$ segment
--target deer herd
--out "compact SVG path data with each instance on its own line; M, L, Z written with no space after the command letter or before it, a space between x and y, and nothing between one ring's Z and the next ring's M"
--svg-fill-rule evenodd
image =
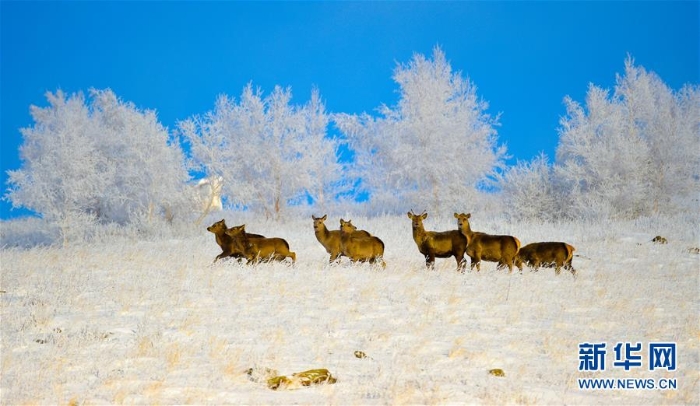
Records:
M435 259L454 257L459 271L464 273L467 264L465 253L470 259L470 269L480 271L481 261L496 262L498 270L507 267L511 273L515 265L521 272L524 264L536 271L541 267L554 267L558 276L562 267L576 276L576 271L572 265L574 246L563 242L537 242L522 246L518 238L508 235L494 235L472 230L469 221L471 214L453 213L458 225L456 229L445 231L426 231L423 222L429 215L425 212L417 214L410 211L406 214L411 221L413 238L420 254L424 256L428 269L434 268ZM330 256L329 263L337 262L344 256L354 263L359 262L366 262L386 267L383 257L385 245L381 239L364 230L360 230L350 221L340 220L339 230L329 230L326 226L327 215L316 217L312 215L314 233L317 239ZM229 256L239 260L246 259L248 264L271 261L285 261L288 257L295 264L296 254L290 250L288 242L281 238L271 238L256 234L246 232L244 225L228 228L223 219L206 228L215 235L217 243L223 252L215 257L214 262Z

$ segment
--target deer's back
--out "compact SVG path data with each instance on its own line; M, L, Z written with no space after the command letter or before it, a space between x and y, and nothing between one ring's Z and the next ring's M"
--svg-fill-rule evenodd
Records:
M431 231L425 233L425 236L420 248L421 253L428 254L430 249L435 256L451 256L456 251L461 251L463 252L467 244L466 238L457 230L448 230L450 231L437 232Z
M518 252L520 246L519 242L515 237L507 235L492 235L478 232L473 234L467 248L467 254L471 256L478 252L483 259L491 261L498 261L503 258L514 257Z
M568 244L561 242L540 242L538 243L532 243L522 247L518 253L518 255L523 261L530 262L553 262L562 265L571 259L574 248Z
M350 234L347 233L342 236L342 250L345 255L350 256L354 256L358 255L363 256L370 256L383 255L384 249L384 244L382 240L374 236L368 236L364 234L358 234L354 233Z

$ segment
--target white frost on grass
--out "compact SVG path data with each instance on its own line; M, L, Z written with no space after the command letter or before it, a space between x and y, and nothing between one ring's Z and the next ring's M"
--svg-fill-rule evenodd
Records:
M699 388L699 255L686 252L688 247L698 245L697 225L658 221L614 223L606 226L580 223L546 224L515 224L484 219L474 224L476 230L516 234L524 244L540 240L564 240L576 246L578 278L565 271L556 278L552 269L510 274L496 270L493 263L484 263L481 272L457 273L454 258L437 260L435 271L428 271L411 237L410 221L404 217L353 218L353 223L385 241L387 269L348 264L328 266L328 255L314 237L311 218L281 223L247 221L247 230L287 239L298 257L297 265L267 264L251 267L228 261L210 265L220 250L204 227L197 235L147 241L116 237L110 241L57 248L5 249L0 252L2 321L0 401L4 404L324 404L697 404ZM626 371L609 367L615 342L673 341L678 345L678 370L673 372L638 369ZM338 380L337 384L277 392L247 378L247 368L272 368L284 375L315 368L327 368ZM679 389L666 391L582 391L577 388L577 377L676 378ZM608 342L607 371L578 372L578 343ZM428 219L426 229L444 230L455 226L449 217ZM655 245L649 241L658 233L670 239L668 245ZM495 367L504 370L505 377L493 377L487 372ZM354 351L365 352L369 358L357 359Z

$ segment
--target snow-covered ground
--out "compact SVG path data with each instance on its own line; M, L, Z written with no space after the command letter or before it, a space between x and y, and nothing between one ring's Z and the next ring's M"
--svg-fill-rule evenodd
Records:
M485 262L481 272L456 273L454 259L438 259L436 268L428 271L413 241L407 216L353 219L353 223L384 240L387 269L344 263L327 266L327 254L315 238L310 217L278 224L246 218L247 231L286 238L298 257L297 265L267 264L251 267L228 261L210 265L220 250L204 226L179 238L131 239L117 236L103 241L64 247L5 248L0 253L2 275L0 286L2 343L0 400L2 404L490 404L696 404L700 403L699 317L700 255L687 250L700 245L697 221L655 219L614 223L515 224L473 216L474 230L516 235L523 243L551 240L567 241L577 248L573 264L579 273L577 279L565 270L556 278L552 269L509 274ZM647 349L640 352L645 366L627 371L613 366L615 343L676 342L677 370L647 370ZM276 391L248 378L247 369L272 368L284 374L325 367L338 379L337 384ZM580 390L578 378L631 378L676 379L677 390ZM579 343L607 343L606 371L579 371ZM424 223L430 231L457 227L451 214L442 218L429 217ZM244 222L236 213L225 213L229 227ZM665 246L650 243L657 233L670 241ZM503 369L504 378L488 374L493 368ZM327 224L334 228L339 218L330 215ZM368 358L355 358L355 351L363 351Z

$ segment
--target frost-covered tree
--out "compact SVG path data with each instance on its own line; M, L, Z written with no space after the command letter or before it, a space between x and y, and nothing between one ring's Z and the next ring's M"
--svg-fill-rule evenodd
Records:
M179 144L158 121L155 111L150 110L140 111L133 104L119 100L111 90L91 90L92 102L92 115L100 131L99 149L106 162L108 168L113 168L109 180L110 188L114 191L105 193L97 208L103 217L113 221L128 222L135 215L145 216L150 221L158 212L170 220L178 213L182 215L192 209L193 193L185 186L189 178L184 163L184 155Z
M558 203L561 201L553 174L553 167L549 164L547 155L542 153L530 161L520 161L514 166L509 168L498 176L501 192L507 212L513 219L527 220L538 219L544 221L550 221L558 217L561 209Z
M457 209L473 203L479 196L479 189L503 163L505 148L497 145L496 126L499 120L485 113L488 104L477 97L475 85L458 71L454 73L441 48L435 47L432 60L417 53L408 64L399 64L392 77L399 86L400 99L395 107L379 107L380 117L373 117L368 114L356 115L339 114L334 117L335 123L345 135L355 155L355 175L360 183L360 189L369 194L376 211L403 211L410 206L420 210L427 209L439 212L451 208Z
M23 207L34 211L50 222L58 224L65 240L82 235L93 222L115 222L125 223L154 214L157 206L171 213L181 204L183 189L188 177L181 150L177 144L172 143L167 132L157 121L155 113L138 111L132 104L120 101L111 90L91 90L89 104L81 92L68 97L60 90L55 93L47 93L48 107L31 106L31 114L35 125L21 130L24 140L20 148L21 169L9 171L8 190L5 196L15 207Z
M556 179L560 180L568 198L564 203L565 213L571 216L632 218L655 213L673 213L679 210L697 209L697 197L700 190L700 100L697 86L686 86L676 94L655 74L634 65L629 57L625 64L625 75L618 77L613 94L594 85L590 85L584 107L567 96L565 100L567 115L561 119L560 137L555 168Z
M645 211L653 213L673 213L679 210L699 209L697 200L700 196L700 89L697 85L687 85L677 92L673 92L654 72L648 72L642 67L634 66L634 61L629 57L625 64L625 75L617 79L616 94L625 106L630 130L641 137L645 142L648 154L645 171L648 177ZM687 205L694 201L691 207Z
M636 131L630 131L625 119L626 113L622 104L610 102L607 90L591 85L586 100L586 105L590 114L586 114L584 108L569 98L565 100L568 117L562 121L562 132L557 154L557 164L556 172L571 191L568 204L572 212L587 215L590 210L596 210L606 217L616 212L623 217L632 217L642 212L648 176L646 163L649 158L649 151L644 141Z
M19 150L22 163L21 169L8 171L8 191L4 198L12 203L13 207L22 207L32 210L60 227L64 241L81 234L83 229L95 220L94 208L99 195L106 188L107 182L104 173L109 171L98 153L97 129L81 94L76 94L67 98L63 92L59 91L55 94L47 93L48 107L30 106L31 115L35 123L32 127L21 129L24 141Z
M210 177L223 177L223 194L231 205L250 208L271 218L279 218L287 205L308 202L323 202L324 197L341 178L342 170L336 159L337 141L326 137L328 118L318 92L314 89L310 102L302 107L290 105L292 94L290 89L277 86L269 96L263 98L261 90L254 90L250 83L244 89L238 102L223 94L216 102L215 109L202 116L195 116L179 123L180 131L190 145L193 165Z
M339 141L335 139L329 139L328 130L330 119L318 90L314 88L308 103L302 107L300 113L304 121L304 141L306 145L304 157L304 165L308 168L309 182L306 192L312 203L322 212L327 212L339 194L349 191L344 174L345 167L338 162L338 155Z

